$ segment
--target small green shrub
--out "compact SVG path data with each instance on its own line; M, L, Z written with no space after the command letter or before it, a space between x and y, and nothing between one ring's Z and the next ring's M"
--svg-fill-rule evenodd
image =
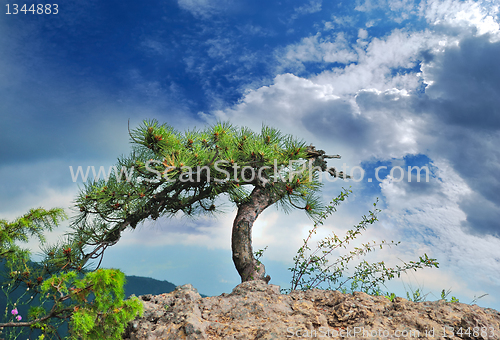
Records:
M363 260L355 269L354 274L342 280L349 261L361 255L365 255L378 246L381 250L384 245L397 245L401 242L396 243L383 241L379 244L371 243L364 244L359 248L355 247L348 255L342 256L331 265L327 258L334 250L342 247L346 250L346 245L370 225L377 221L376 214L382 210L376 209L377 200L374 204L374 211L369 211L369 217L363 216L361 222L352 229L348 230L344 239L340 239L335 234L331 237L327 237L319 242L316 249L312 253L306 254L312 249L307 245L312 236L327 217L337 210L337 206L353 191L344 189L339 196L333 199L309 232L308 236L294 258L294 267L289 269L292 273L291 288L282 290L285 294L293 290L306 290L316 288L322 288L321 284L325 283L329 286L325 289L338 290L344 293L351 293L357 290L376 296L384 296L392 302L396 298L396 294L388 292L382 293L380 286L387 280L393 279L397 273L398 279L401 273L411 269L415 271L419 268L428 267L438 267L439 263L425 254L419 258L418 262L411 261L395 268L387 268L383 261L370 264ZM421 287L414 291L410 288L410 292L406 291L408 301L420 302L425 301L428 294L422 295ZM443 289L440 298L447 302L454 303L460 302L458 298L452 296L450 300L446 299L450 292ZM473 299L472 303L489 294L485 294ZM256 255L262 256L263 250L259 250ZM350 281L349 289L343 286Z
M343 189L339 196L333 199L309 232L308 236L294 258L294 267L289 269L292 273L291 288L285 292L293 290L305 290L322 287L322 284L327 284L329 289L339 290L345 293L349 291L344 285L350 281L350 291L359 290L372 295L381 295L380 285L393 278L410 269L416 270L425 267L438 267L438 262L425 254L419 258L418 262L409 261L401 267L387 268L383 261L370 264L364 260L355 267L354 274L344 279L344 274L348 264L353 258L364 255L378 247L382 249L384 245L397 245L401 242L396 243L383 241L379 244L373 243L362 244L362 247L356 247L346 255L342 256L330 265L328 257L334 250L341 247L345 249L346 245L370 225L377 221L376 214L381 211L375 207L378 202L374 202L375 211L370 211L368 216L363 216L361 222L352 229L347 231L346 235L342 240L335 234L320 240L315 250L309 254L305 253L312 250L308 245L312 235L316 233L317 229L327 217L337 210L337 206L348 197L352 190ZM388 293L390 298L393 294Z

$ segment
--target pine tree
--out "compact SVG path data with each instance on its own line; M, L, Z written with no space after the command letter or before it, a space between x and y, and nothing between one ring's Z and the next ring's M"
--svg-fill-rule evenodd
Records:
M215 200L224 193L239 209L232 228L232 244L233 262L243 282L256 279L269 281L270 277L265 275L265 266L255 259L251 239L252 226L257 218L267 207L276 204L286 210L301 209L314 219L320 216L323 206L318 195L322 184L319 176L323 170L333 176L345 177L342 173L327 167L326 159L341 156L330 156L303 141L266 126L258 134L245 127L240 128L222 122L200 131L194 130L181 133L170 126L153 121L146 121L131 133L132 151L129 156L120 158L116 167L118 176L111 176L108 180L100 179L86 184L76 200L77 208L80 212L74 223L74 243L81 246L79 266L89 260L99 258L108 247L117 243L123 231L132 228L149 218L155 220L163 216L172 216L180 212L194 216L206 213L212 214L219 211Z
M124 291L125 275L116 269L100 269L94 272L84 272L79 265L76 270L71 270L81 259L72 247L71 240L50 246L46 245L44 233L58 227L60 222L67 217L64 210L59 208L48 210L38 208L31 210L26 214L12 222L0 219L0 263L2 270L0 274L0 284L2 291L6 296L4 314L0 321L0 338L5 339L20 339L25 333L37 330L42 333L37 339L61 339L58 332L64 323L69 323L70 339L121 339L128 322L142 313L142 304L135 296L124 301ZM40 245L45 246L46 257L40 262L31 261L30 250L19 247L18 242L27 242L30 236L39 239ZM30 306L29 311L24 310L24 305Z

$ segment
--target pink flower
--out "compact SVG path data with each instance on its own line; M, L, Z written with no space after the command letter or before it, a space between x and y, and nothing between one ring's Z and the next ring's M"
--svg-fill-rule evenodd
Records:
M15 308L10 312L14 315L17 315L18 313L18 312L17 308Z
M16 317L17 321L21 321L22 317L19 315Z

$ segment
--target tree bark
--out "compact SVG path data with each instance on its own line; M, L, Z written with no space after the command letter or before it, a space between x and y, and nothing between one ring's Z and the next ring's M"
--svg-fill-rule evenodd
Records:
M233 261L243 283L244 282L254 280L264 280L267 284L270 279L269 275L265 276L265 266L254 258L252 246L252 228L255 221L261 212L269 206L275 203L279 198L272 194L263 187L258 186L254 188L248 200L241 204L238 208L238 212L233 224L232 235L232 245Z
M254 280L264 280L267 284L270 280L270 276L265 274L265 266L254 258L252 246L252 228L255 221L262 211L282 198L286 193L284 186L282 195L274 193L267 189L263 186L259 185L255 186L249 197L249 199L239 205L237 215L233 223L232 236L232 247L233 261L243 283L244 282ZM322 171L328 171L333 177L350 178L341 172L337 174L335 168L328 168L325 159L332 158L340 158L340 155L326 155L324 150L318 150L311 144L307 149L307 154L306 158L313 161L313 166L319 166Z

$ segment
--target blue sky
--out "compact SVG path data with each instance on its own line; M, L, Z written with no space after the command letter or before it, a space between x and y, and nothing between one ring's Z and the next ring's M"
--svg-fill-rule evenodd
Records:
M451 289L454 296L467 303L488 292L477 304L500 310L500 194L498 177L500 132L500 69L497 62L500 52L499 5L494 1L381 0L335 1L257 1L203 0L149 1L147 5L133 1L64 1L57 14L6 14L8 1L3 0L0 31L0 217L12 220L31 207L64 207L71 214L70 207L82 183L74 183L68 167L109 166L130 148L126 123L136 127L143 119L157 119L181 130L202 127L223 119L258 131L264 123L300 137L331 154L341 154L343 159L330 161L331 166L361 166L373 178L375 168L384 165L389 169L378 173L385 181L339 183L326 183L323 190L325 202L336 196L342 187L352 186L353 194L323 226L316 240L334 231L340 236L358 222L378 196L383 213L353 246L373 240L403 241L400 246L372 252L365 258L369 263L383 260L392 265L416 259L424 253L438 260L441 268L420 270L387 285L400 296L405 296L404 283L434 294L427 298L435 301L442 289ZM231 260L230 243L231 227L236 211L227 202L225 214L192 220L180 217L149 222L122 237L121 242L105 254L104 266L121 268L126 274L166 279L178 285L191 282L202 294L217 295L229 291L240 282ZM267 248L263 260L274 284L288 287L292 258L313 223L299 211L288 215L271 207L260 216L253 230L254 249ZM391 167L426 166L430 169L430 182L416 183L416 175L390 173ZM62 236L67 223L57 232Z

